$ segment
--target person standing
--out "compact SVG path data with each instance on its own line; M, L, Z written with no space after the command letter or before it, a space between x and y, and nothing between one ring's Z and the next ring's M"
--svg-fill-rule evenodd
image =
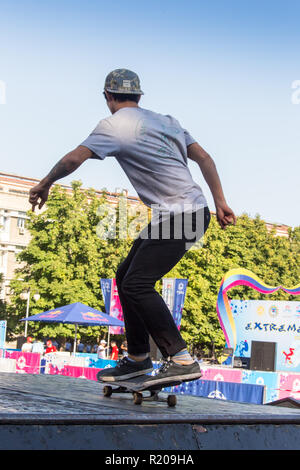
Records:
M97 355L98 359L106 359L106 341L102 339L100 342L100 343L97 350Z
M46 354L53 353L57 352L57 350L56 346L54 346L51 340L48 340L46 344L47 346L45 353Z
M128 356L127 342L126 340L122 342L121 347L122 356L124 357Z
M112 341L111 344L112 349L111 354L111 358L109 359L114 360L116 360L114 361L118 360L119 350L115 341Z
M43 342L39 341L34 341L32 345L32 352L34 353L38 353L42 355L43 355L44 351L44 346Z
M29 336L28 336L26 341L27 342L23 344L21 350L23 352L32 352L33 346L33 338Z
M150 350L149 335L153 338L164 359L162 366L151 378L156 384L166 383L172 380L194 380L201 376L199 363L193 360L165 302L155 289L155 284L175 266L185 254L204 234L209 226L210 214L206 199L201 188L193 179L188 167L188 158L196 162L211 191L215 203L217 219L222 229L236 221L235 213L227 204L215 163L211 157L176 119L169 115L164 115L139 107L142 92L138 75L128 69L116 69L109 73L105 80L103 93L111 116L101 120L92 133L75 149L63 157L40 183L30 190L29 200L33 211L37 205L41 209L47 200L51 185L57 180L70 174L88 159L103 160L107 157L115 157L123 169L144 204L152 208L153 216L151 221L135 240L127 257L117 269L116 280L123 311L128 349L128 356L121 359L117 366L100 372L99 379L104 381L123 380L152 372L153 366L149 354ZM168 84L162 83L166 90Z

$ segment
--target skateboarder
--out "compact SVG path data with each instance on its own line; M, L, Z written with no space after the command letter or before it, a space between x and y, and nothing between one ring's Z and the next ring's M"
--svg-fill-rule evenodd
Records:
M116 367L103 370L100 374L100 380L124 380L153 371L150 355L149 336L150 334L164 357L163 365L151 379L158 383L166 383L172 380L192 380L201 377L199 363L193 360L165 302L155 289L154 285L176 265L190 247L202 237L209 225L210 214L205 197L200 187L193 179L187 165L187 157L197 162L214 198L217 218L222 229L236 220L234 213L227 204L214 162L210 156L172 116L159 114L140 107L139 102L142 94L139 78L135 73L126 69L116 69L106 77L103 94L112 115L100 121L96 128L84 142L61 159L41 182L31 190L29 200L34 211L35 206L42 207L47 200L50 187L55 181L72 173L87 159L94 158L101 160L107 157L114 156L127 175L142 201L153 209L153 216L151 221L134 242L128 256L118 268L116 279L124 316L129 355L121 359Z

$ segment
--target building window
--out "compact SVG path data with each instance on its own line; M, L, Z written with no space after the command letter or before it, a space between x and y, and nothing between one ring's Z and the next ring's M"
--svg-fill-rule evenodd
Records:
M25 191L13 189L9 189L9 192L12 193L20 195L27 195L30 193L27 191Z
M26 222L26 212L24 212L18 211L17 227L21 230L24 231Z
M2 229L4 231L6 230L7 222L7 217L3 216L5 215L0 215L0 230Z
M25 222L26 220L24 218L18 217L17 222L17 227L20 229L24 230L25 228Z

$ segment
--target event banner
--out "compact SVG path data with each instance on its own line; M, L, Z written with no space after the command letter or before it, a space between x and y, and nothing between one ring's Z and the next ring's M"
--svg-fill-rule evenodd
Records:
M103 297L105 306L105 311L108 315L110 311L111 287L111 279L100 279L100 284Z
M121 304L118 292L116 281L117 280L113 278L111 281L111 289L110 310L110 315L124 322L123 317L123 313ZM124 334L124 328L120 327L111 327L113 326L109 327L110 334Z
M237 344L235 352L235 356L246 357L251 357L251 342L255 341L272 342L276 343L276 370L295 372L293 371L300 371L300 302L291 301L251 300L230 300L230 306L233 316L236 332Z
M163 281L162 296L172 314L178 329L180 329L181 324L182 312L184 304L188 280L186 279L164 278ZM106 313L124 322L122 309L115 278L112 279L101 279L100 283L105 306ZM109 327L110 334L124 334L124 329L120 327Z
M64 365L63 368L59 368L53 364L49 364L49 366L47 372L50 375L62 375L71 377L75 377L83 379L93 380L96 381L97 379L97 373L102 369L81 367L69 365Z
M212 380L204 380L200 379L184 383L176 386L165 388L168 393L179 393L181 394L197 396L215 399L257 404L262 404L264 395L264 387L261 385L247 384L231 382L227 382L219 380L216 381Z
M4 348L5 347L6 335L6 330L7 322L5 321L0 321L0 348Z
M300 378L299 374L285 373L280 373L279 376L278 385L279 392L278 399L282 399L287 397L291 397L297 400L300 400Z
M281 374L278 372L261 371L249 370L243 370L242 375L242 383L247 383L252 384L263 385L265 388L265 393L264 402L269 403L275 401L279 399L279 395L278 378ZM288 376L289 374L284 373Z
M123 313L115 278L112 279L101 279L100 282L102 293L104 300L106 313L122 321L123 321ZM109 334L123 334L125 329L121 327L109 327Z
M36 374L40 374L40 363L41 355L37 353L29 353L18 351L11 351L5 350L5 357L11 359L16 359L16 373Z
M163 278L162 296L166 304L171 312L178 329L180 330L182 314L182 310L183 310L186 292L188 281L187 279Z

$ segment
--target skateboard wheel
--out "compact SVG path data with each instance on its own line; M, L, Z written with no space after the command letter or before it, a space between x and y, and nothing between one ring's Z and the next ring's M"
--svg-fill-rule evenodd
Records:
M112 387L110 386L104 386L103 391L103 395L106 397L110 397L112 394Z
M133 398L134 404L140 405L142 403L143 399L143 395L140 393L136 392L133 394Z
M176 406L177 400L177 399L176 395L168 395L167 402L169 407L173 407Z

